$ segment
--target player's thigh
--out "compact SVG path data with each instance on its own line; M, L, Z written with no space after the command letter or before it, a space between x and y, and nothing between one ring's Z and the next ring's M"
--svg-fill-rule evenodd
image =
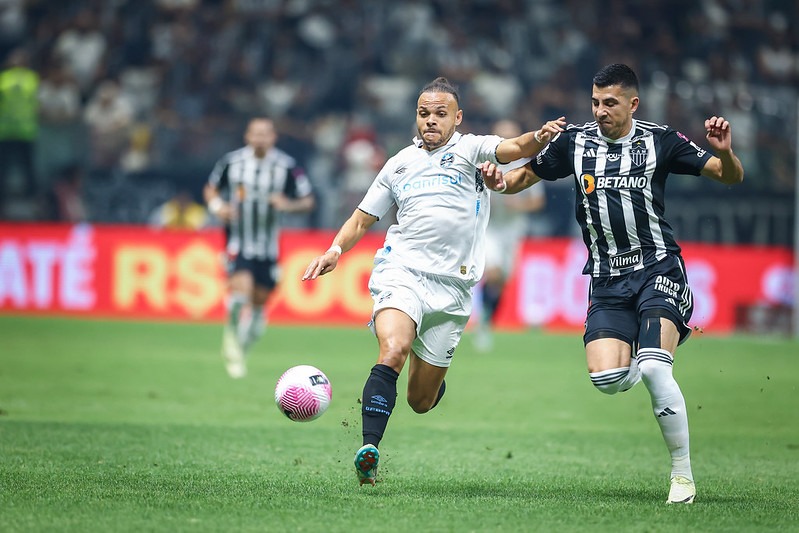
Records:
M627 342L619 339L611 338L601 338L589 342L585 347L587 368L590 373L599 372L616 368L621 368L629 366L632 352L632 346Z
M634 309L617 306L615 302L606 302L600 299L592 300L587 318L584 339L586 354L586 361L589 372L599 372L605 370L629 366L633 347L638 334L639 325L637 313Z
M273 291L271 288L256 284L253 291L253 295L252 300L253 304L258 306L262 306L266 304Z
M677 256L670 256L652 267L646 282L642 287L639 298L639 313L643 320L657 318L661 325L661 348L668 350L673 353L677 345L683 342L690 336L692 330L688 323L693 313L693 295L690 289L682 260Z
M251 271L243 269L235 270L228 275L228 286L230 291L237 293L250 294L254 287L254 279Z

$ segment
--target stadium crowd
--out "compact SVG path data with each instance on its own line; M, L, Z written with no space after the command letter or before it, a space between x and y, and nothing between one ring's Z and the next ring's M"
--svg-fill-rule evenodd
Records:
M608 62L626 62L639 73L645 98L640 114L653 121L695 128L686 135L703 139L703 117L718 114L727 117L735 128L736 150L748 172L742 194L765 193L790 198L795 187L797 104L799 81L799 3L785 0L616 0L600 3L560 0L413 0L398 2L363 0L74 0L66 3L37 0L0 1L0 54L4 76L25 69L35 75L21 96L39 111L23 133L0 129L0 141L32 146L33 166L15 160L3 164L0 218L146 223L155 207L187 189L197 196L218 156L240 145L243 126L254 114L274 118L281 136L278 144L301 161L319 194L318 210L295 223L331 228L344 221L386 158L406 144L415 131L407 118L422 84L442 74L458 85L468 114L462 132L487 133L497 119L514 118L526 129L561 114L576 123L592 119L585 92L595 71ZM700 193L703 181L676 178L674 188ZM11 84L0 84L0 114L9 112Z

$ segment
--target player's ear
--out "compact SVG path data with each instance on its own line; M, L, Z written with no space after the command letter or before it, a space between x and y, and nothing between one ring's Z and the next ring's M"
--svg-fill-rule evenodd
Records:
M459 108L456 114L455 124L456 126L461 124L463 116L463 111L460 109Z
M633 96L631 99L631 113L633 113L637 110L640 101L638 96Z

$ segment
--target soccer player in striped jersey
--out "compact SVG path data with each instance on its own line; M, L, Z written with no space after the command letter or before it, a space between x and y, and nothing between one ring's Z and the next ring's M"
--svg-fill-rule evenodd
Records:
M688 422L684 397L672 373L675 349L692 333L688 325L694 305L680 249L665 218L665 181L670 173L701 175L731 186L743 180L743 167L731 148L731 127L722 116L705 119L706 139L715 156L673 128L632 118L639 104L637 75L626 65L613 64L603 68L593 78L592 108L595 121L580 126L568 125L529 165L504 175L488 162L482 166L487 185L515 194L541 179L552 180L573 176L576 184L576 214L589 255L583 273L592 277L584 338L588 370L593 385L603 393L611 394L626 391L642 379L649 392L655 416L671 456L669 503L693 503L696 491L690 462Z
M426 413L438 404L445 391L444 379L471 313L472 298L471 289L483 277L485 233L489 215L489 194L484 185L478 165L486 160L505 163L534 156L565 123L563 117L548 127L508 139L493 135L479 136L456 132L463 116L456 89L444 78L438 78L421 89L417 102L416 119L418 135L411 144L386 162L357 208L336 235L329 250L311 261L302 279L312 280L335 269L340 256L352 248L373 224L393 206L397 205L397 222L388 229L384 245L377 253L369 287L374 303L371 327L377 338L379 354L363 389L362 412L363 445L355 454L355 467L360 484L374 484L379 456L378 448L395 405L398 377L406 362L410 360L406 400L416 413Z
M275 146L277 136L273 122L266 118L253 118L247 126L244 138L247 145L227 154L218 161L210 175L204 193L209 211L224 223L228 274L227 320L223 335L222 352L229 375L235 379L246 376L245 354L252 344L263 332L265 325L264 307L278 280L278 240L281 212L294 213L311 211L315 205L311 183L295 159Z

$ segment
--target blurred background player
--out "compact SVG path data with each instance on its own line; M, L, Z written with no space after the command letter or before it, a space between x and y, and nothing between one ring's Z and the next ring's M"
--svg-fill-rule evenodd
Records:
M491 212L486 233L486 254L485 271L476 296L477 329L475 339L475 347L480 351L489 351L492 347L491 327L507 278L513 268L517 252L526 236L531 235L532 217L536 215L545 216L546 196L542 182L534 187L530 187L514 195L490 194ZM517 137L523 133L520 123L504 118L493 125L492 134L507 139ZM536 227L541 228L541 221L537 221Z
M485 231L489 215L488 196L478 167L483 161L508 162L536 155L556 130L552 127L505 140L495 136L478 136L456 132L463 118L456 89L444 78L439 77L424 87L418 95L416 114L417 137L383 166L358 207L340 229L328 250L311 261L302 279L314 279L335 269L341 254L351 249L392 206L397 206L397 223L389 227L383 248L378 250L369 284L374 303L371 326L379 344L379 356L364 386L362 400L362 425L363 445L356 453L354 461L359 482L374 485L379 457L378 449L396 401L398 377L410 356L407 401L416 413L426 413L438 404L446 389L444 379L471 313L473 288L483 275Z
M669 503L693 503L696 493L690 460L688 420L684 396L672 373L675 349L692 333L688 323L693 310L693 299L680 249L665 218L665 182L670 173L706 176L727 185L743 182L743 166L732 150L730 123L717 115L705 120L706 139L715 156L673 128L632 118L639 105L638 78L633 70L625 64L608 64L594 75L591 101L594 121L578 126L570 125L529 164L502 177L486 171L486 182L513 194L543 179L552 180L575 176L576 214L589 254L582 274L591 276L589 303L584 336L587 365L592 385L605 394L624 392L642 380L650 394L652 408L671 457Z
M247 126L244 138L247 146L226 154L214 167L203 192L209 211L225 224L228 275L227 320L223 335L222 352L229 375L235 379L246 375L245 355L252 344L263 332L265 325L265 305L278 280L278 240L280 225L280 213L298 213L313 210L315 203L311 183L294 158L275 146L277 135L272 119L254 117Z

